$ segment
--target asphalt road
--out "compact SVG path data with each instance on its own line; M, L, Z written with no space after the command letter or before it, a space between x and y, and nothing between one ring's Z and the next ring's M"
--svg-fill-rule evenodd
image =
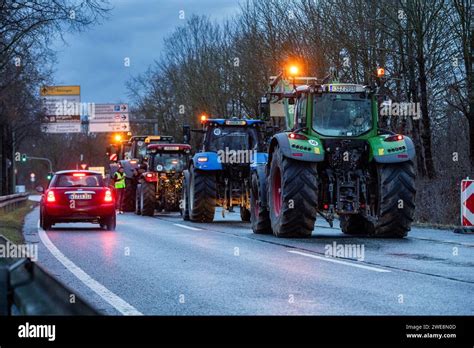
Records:
M460 235L447 231L414 228L406 239L390 240L350 237L343 235L338 228L331 228L320 218L312 238L291 240L253 234L248 223L241 223L238 212L229 214L224 218L218 213L213 224L185 223L178 214L160 214L153 217L140 217L130 213L118 216L118 223L116 232L99 230L94 224L58 224L48 233L38 228L38 208L27 217L24 234L28 242L39 243L39 262L78 293L106 314L185 315L469 315L474 315L474 235ZM360 260L346 257L327 257L324 252L333 245L352 245L365 253L358 255Z

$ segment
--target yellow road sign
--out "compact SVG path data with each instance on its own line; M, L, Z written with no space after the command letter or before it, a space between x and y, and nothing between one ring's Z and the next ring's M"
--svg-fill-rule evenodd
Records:
M67 95L80 95L80 86L75 85L77 86L43 86L40 88L40 92L41 96L46 96Z

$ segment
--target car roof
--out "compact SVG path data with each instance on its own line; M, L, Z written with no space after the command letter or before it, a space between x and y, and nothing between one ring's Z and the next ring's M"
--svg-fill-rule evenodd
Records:
M94 171L86 170L61 170L63 171L58 171L53 174L57 175L61 175L77 173L93 174L98 175L102 175L102 173Z

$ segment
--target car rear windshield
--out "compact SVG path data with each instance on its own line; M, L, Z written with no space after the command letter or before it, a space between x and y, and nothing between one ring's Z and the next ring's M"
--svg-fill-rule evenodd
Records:
M55 176L51 183L51 187L100 187L104 186L103 180L101 175L97 174L81 173L69 173L67 174L61 174Z

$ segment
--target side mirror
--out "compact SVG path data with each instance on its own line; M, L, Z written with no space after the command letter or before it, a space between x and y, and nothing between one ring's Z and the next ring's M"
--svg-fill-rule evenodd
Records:
M44 193L44 188L42 186L38 186L34 189L39 193Z
M189 125L183 125L183 141L185 144L189 144L191 139L191 130Z

